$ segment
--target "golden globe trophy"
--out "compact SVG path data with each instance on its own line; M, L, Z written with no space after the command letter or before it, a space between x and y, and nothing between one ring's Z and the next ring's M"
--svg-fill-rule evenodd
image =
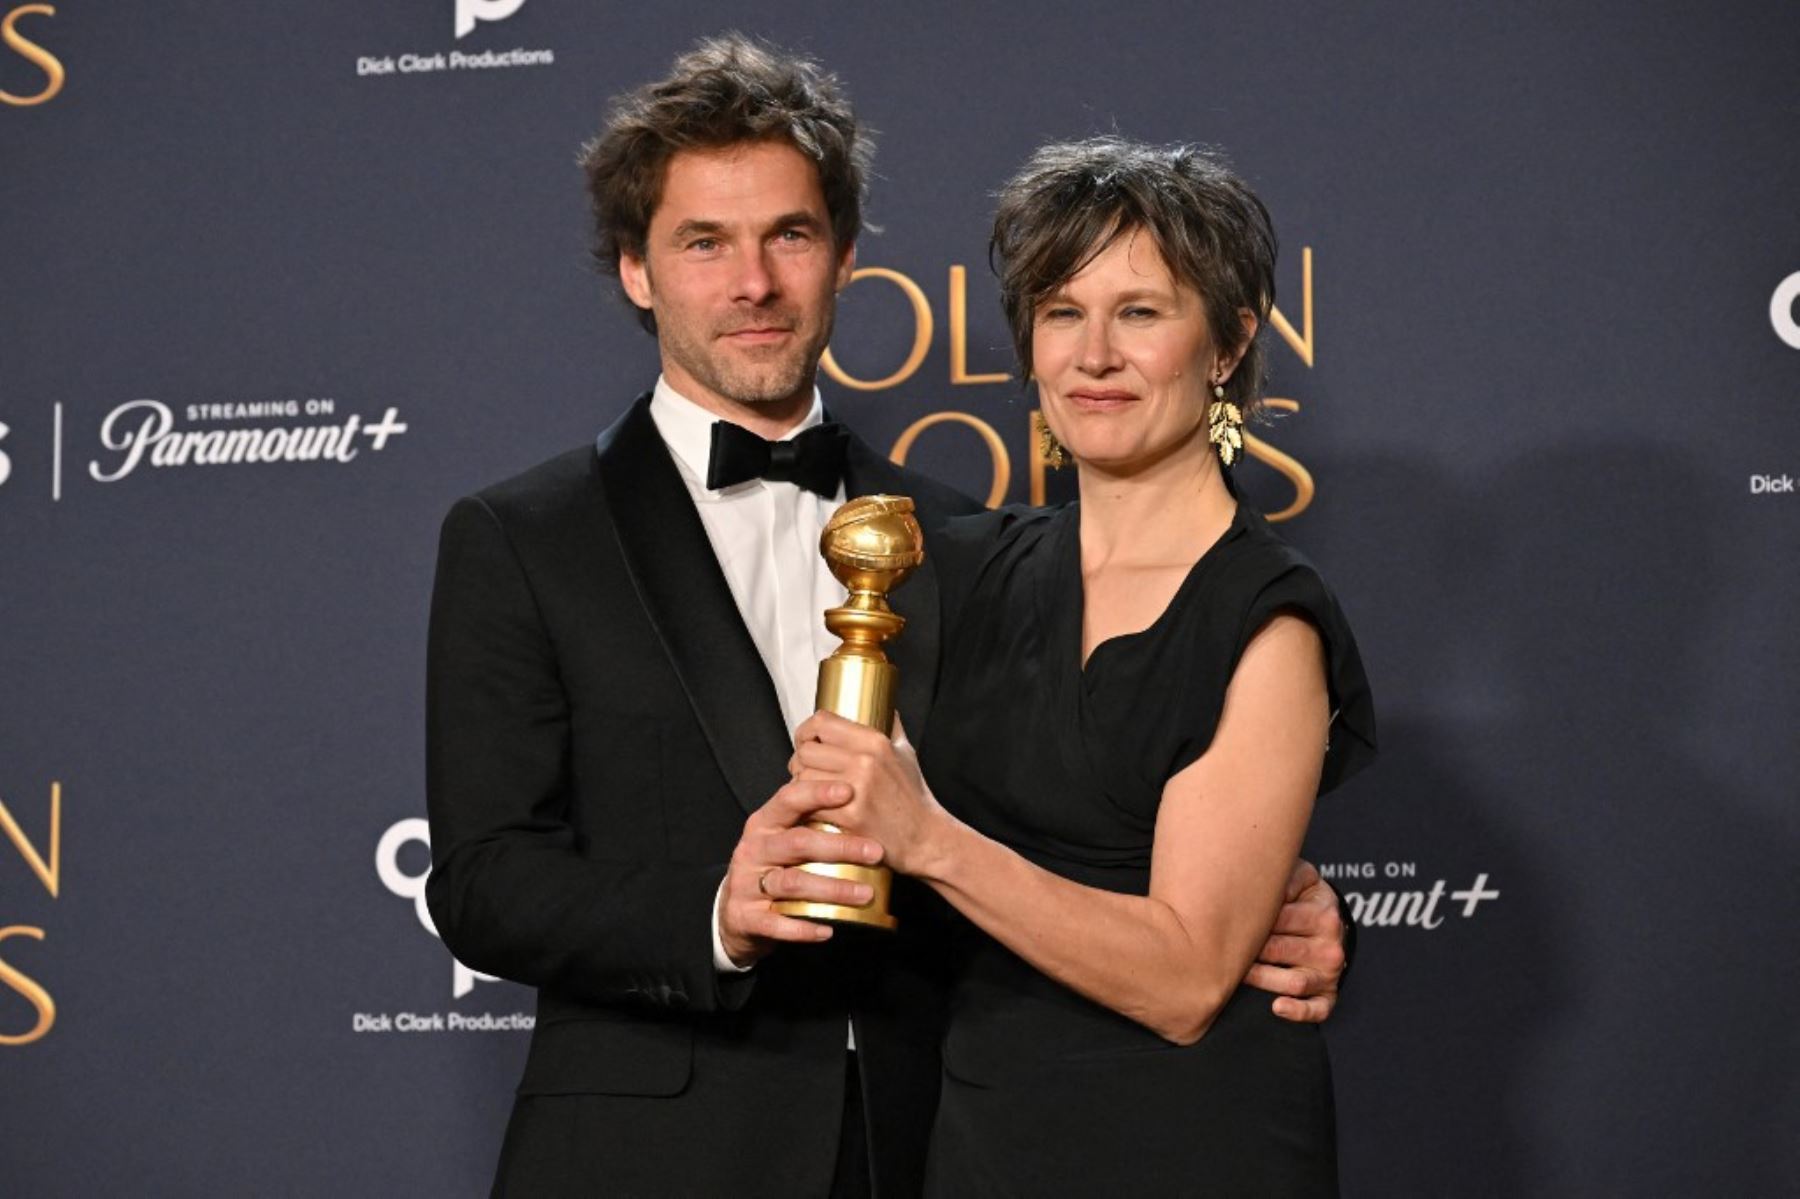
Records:
M852 499L835 511L821 534L821 552L834 575L850 590L845 603L824 613L826 626L842 643L820 666L815 707L892 735L898 668L886 658L882 645L900 632L906 620L889 609L885 596L924 561L923 535L909 497L876 495ZM874 896L866 905L854 906L798 900L779 901L772 906L783 915L892 930L898 923L889 911L892 874L888 867L835 863L805 863L799 867L809 872L868 884ZM833 833L842 831L826 821L812 821L809 827Z

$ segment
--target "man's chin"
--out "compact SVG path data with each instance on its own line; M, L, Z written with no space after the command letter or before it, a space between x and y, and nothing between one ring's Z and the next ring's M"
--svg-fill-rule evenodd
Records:
M719 394L735 402L749 406L760 406L776 404L789 400L803 392L810 392L810 377L804 372L785 371L761 375L740 374L723 378L715 389Z

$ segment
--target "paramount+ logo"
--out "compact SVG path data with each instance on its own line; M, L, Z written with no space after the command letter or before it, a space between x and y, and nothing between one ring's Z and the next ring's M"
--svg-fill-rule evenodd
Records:
M21 95L12 93L0 85L0 104L21 108L39 106L52 100L64 89L66 74L62 63L52 52L26 33L41 36L39 18L47 19L55 16L56 9L49 4L33 3L13 7L0 18L0 42L14 55L25 60L42 73L43 81L38 91ZM0 67L0 80L9 80L14 74L10 63ZM34 19L24 32L19 28L21 20L28 17Z

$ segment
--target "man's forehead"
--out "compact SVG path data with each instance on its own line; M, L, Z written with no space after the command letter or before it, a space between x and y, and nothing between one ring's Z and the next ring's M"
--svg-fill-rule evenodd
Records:
M653 226L698 223L721 226L769 222L802 210L824 220L826 208L816 165L786 141L750 141L715 147L698 147L679 150L667 161L659 200L650 220Z

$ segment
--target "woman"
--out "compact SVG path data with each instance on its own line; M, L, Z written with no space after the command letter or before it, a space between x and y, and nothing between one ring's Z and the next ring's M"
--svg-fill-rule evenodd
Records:
M1237 497L1229 472L1243 453L1241 422L1258 402L1262 365L1256 337L1272 306L1275 241L1265 208L1240 180L1207 154L1106 138L1043 148L1003 191L992 242L1021 366L1037 382L1049 431L1078 469L1079 503L1057 510L992 512L957 525L932 545L945 587L944 662L920 761L874 732L823 713L800 728L795 770L850 781L855 797L831 821L882 843L894 868L927 881L973 924L944 1049L946 1077L928 1174L936 1193L1314 1195L1336 1192L1333 1110L1328 1064L1317 1027L1283 1022L1242 979L1273 923L1316 796L1365 762L1374 748L1373 712L1350 631L1316 572Z

